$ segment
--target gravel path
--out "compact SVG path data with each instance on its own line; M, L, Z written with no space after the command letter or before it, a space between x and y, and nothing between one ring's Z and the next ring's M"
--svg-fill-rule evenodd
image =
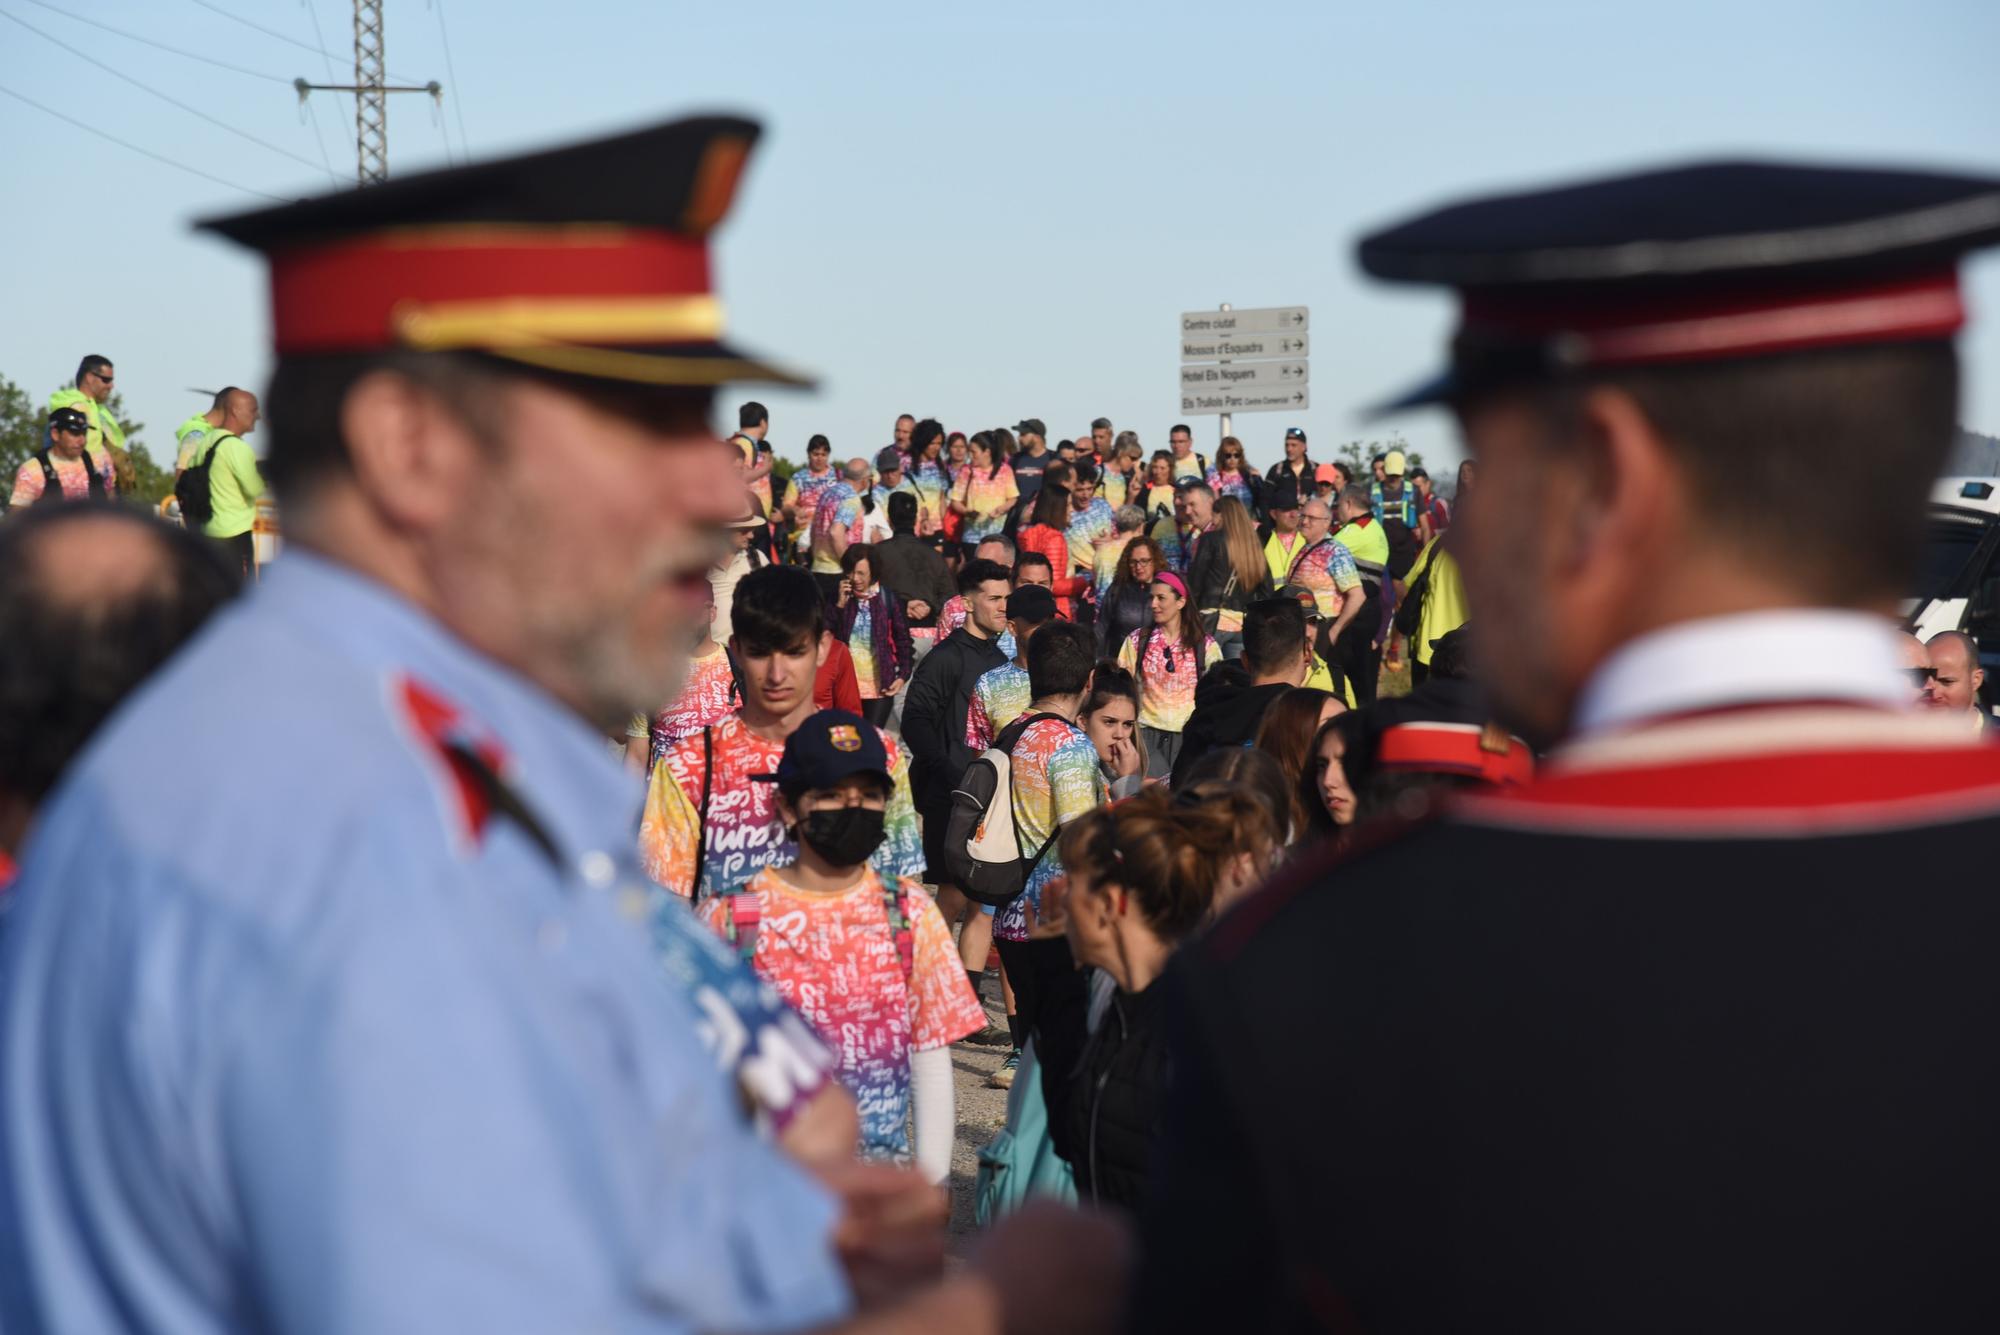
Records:
M982 1047L962 1042L952 1047L957 1120L951 1179L952 1204L948 1248L953 1257L963 1257L974 1233L973 1208L978 1150L997 1134L1004 1122L1007 1091L986 1087L986 1078L1001 1065L1009 1050L1005 1047ZM994 1024L1005 1027L1004 1010L998 999L999 983L997 972L988 974L980 987L982 1000Z

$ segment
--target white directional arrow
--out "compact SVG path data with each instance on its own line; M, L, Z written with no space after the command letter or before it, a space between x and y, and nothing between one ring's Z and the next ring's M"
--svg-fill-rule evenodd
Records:
M1244 362L1238 363L1185 365L1180 368L1180 382L1183 393L1200 390L1239 390L1293 388L1306 384L1308 380L1308 364L1303 362Z
M1288 358L1303 358L1309 355L1308 335L1301 334L1183 335L1181 342L1181 361L1186 362Z
M1186 312L1181 315L1180 331L1183 337L1206 335L1219 337L1258 333L1305 333L1309 327L1309 309L1303 306L1272 308L1257 308L1227 311L1202 311Z

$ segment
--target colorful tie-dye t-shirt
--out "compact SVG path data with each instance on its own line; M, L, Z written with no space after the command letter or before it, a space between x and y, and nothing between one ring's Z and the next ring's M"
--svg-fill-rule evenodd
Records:
M1221 650L1213 637L1204 636L1199 665L1191 651L1153 625L1136 632L1120 646L1118 664L1134 674L1141 690L1137 723L1160 731L1181 732L1193 711L1197 683L1202 673L1222 660Z
M1255 511L1252 502L1252 493L1248 480L1240 473L1233 471L1225 475L1212 466L1207 472L1206 481L1218 500L1227 496L1233 496L1247 506L1252 506L1254 516Z
M874 599L872 595L857 606L855 619L847 642L862 700L877 699L880 695L874 658L873 617Z
M1292 568L1289 582L1300 584L1313 592L1321 616L1330 620L1338 615L1343 593L1360 585L1360 576L1352 555L1346 547L1331 538L1321 540L1300 554Z
M960 476L954 498L967 512L961 540L971 543L1000 533L1019 494L1012 468L1002 463L989 475L977 467L970 467Z
M1078 572L1094 572L1096 552L1099 545L1112 539L1115 534L1114 508L1103 497L1095 497L1083 511L1072 511L1066 533L1072 563Z
M824 474L814 474L808 469L802 469L793 473L787 483L782 503L792 508L796 522L802 535L809 535L818 498L825 488L840 478L838 472L830 467Z
M1028 671L1010 662L988 670L976 680L968 705L965 742L974 751L983 751L991 746L994 738L1027 710L1031 698Z
M721 722L735 709L734 677L727 652L717 645L714 653L693 658L686 685L678 698L654 717L650 729L650 765L656 765L668 747L692 733Z
M1114 510L1124 505L1130 489L1129 475L1107 469L1103 471L1101 481L1103 497Z
M837 530L845 531L850 544L863 541L864 516L859 494L843 479L822 487L814 507L811 525L811 568L814 573L839 575L841 558L827 546L828 535Z
M920 536L928 536L941 531L947 496L951 489L951 483L942 464L937 461L925 461L914 464L904 476L913 487L919 503L918 526L917 531Z
M753 733L735 713L706 733L712 744L712 768L705 840L701 833L700 805L703 792L704 732L696 732L667 748L649 780L640 833L641 862L652 879L683 898L692 895L697 882L697 845L705 844L700 881L701 898L738 889L764 867L795 860L797 847L781 825L775 805L775 784L751 776L775 773L784 745ZM918 876L926 867L908 781L909 759L895 738L883 736L893 785L887 809L885 842L868 861L885 876Z
M880 876L869 868L849 890L830 894L805 891L788 884L774 868L764 868L745 889L759 898L753 968L802 1014L837 1055L836 1075L857 1101L863 1154L906 1162L911 1154L908 1136L912 1053L945 1047L984 1026L987 1019L970 986L949 931L933 900L913 878L901 881L897 891L911 927L911 969L906 977ZM718 896L697 910L709 927L728 938L734 904Z
M1049 844L1050 836L1062 825L1103 803L1106 793L1096 750L1085 733L1069 723L1052 719L1035 722L1024 730L1011 753L1011 800L1017 838L1024 858L1032 858L1048 843L1047 851L1030 871L1024 892L998 910L993 933L1002 940L1026 940L1032 915L1038 915L1042 890L1063 875L1059 840Z

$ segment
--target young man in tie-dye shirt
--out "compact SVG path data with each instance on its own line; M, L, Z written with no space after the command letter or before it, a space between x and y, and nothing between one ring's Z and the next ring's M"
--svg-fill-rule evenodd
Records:
M682 738L664 751L649 781L640 834L641 859L650 877L678 897L699 899L740 889L764 868L796 856L796 845L778 815L771 785L752 781L755 775L775 772L787 736L813 709L813 679L824 652L824 608L810 576L794 567L766 566L746 576L739 587L731 646L742 669L743 706L723 721ZM925 864L908 780L909 758L894 741L884 741L891 781L884 840L869 861L885 878L921 874Z
M1095 663L1095 640L1089 628L1056 620L1037 630L1030 643L1028 659L1033 699L1028 711L1031 718L1012 745L1009 799L1022 857L1032 860L1023 892L999 910L993 933L1014 995L1009 1027L1022 1042L1053 999L1076 982L1066 943L1040 924L1042 896L1064 877L1057 834L1063 825L1103 803L1107 794L1094 745L1076 722Z

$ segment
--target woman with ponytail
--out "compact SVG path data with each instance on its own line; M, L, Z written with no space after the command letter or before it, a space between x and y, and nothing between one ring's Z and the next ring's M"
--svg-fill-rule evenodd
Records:
M1072 951L1079 963L1103 970L1113 985L1108 1006L1088 1036L1070 1035L1084 1044L1079 1058L1065 1061L1059 1054L1071 1044L1052 1041L1044 1054L1051 1133L1057 1151L1073 1167L1079 1196L1092 1203L1135 1209L1143 1198L1151 1132L1163 1105L1168 1075L1160 979L1175 948L1209 918L1215 885L1224 881L1241 851L1232 803L1177 804L1163 787L1155 786L1124 802L1093 810L1065 827L1061 851L1068 885L1059 907Z

